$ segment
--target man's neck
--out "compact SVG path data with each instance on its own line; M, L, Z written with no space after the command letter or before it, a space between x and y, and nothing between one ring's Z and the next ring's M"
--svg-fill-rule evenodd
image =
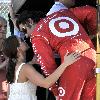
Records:
M61 3L62 2L56 1L55 3L47 14L47 17L49 15L62 9L69 9Z

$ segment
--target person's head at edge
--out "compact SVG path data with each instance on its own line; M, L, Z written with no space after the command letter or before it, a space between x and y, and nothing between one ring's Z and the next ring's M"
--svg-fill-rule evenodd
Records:
M0 17L0 52L2 48L2 43L5 38L6 38L7 26L7 21L2 17Z

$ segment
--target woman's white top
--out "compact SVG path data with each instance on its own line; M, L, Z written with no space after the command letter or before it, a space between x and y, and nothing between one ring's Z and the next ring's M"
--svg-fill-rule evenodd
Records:
M17 83L18 78L19 74L19 73L21 69L25 63L23 63L19 66L18 71L17 69L15 76L16 74L16 78L14 83L10 84L10 94L8 100L37 100L36 92L37 86L33 84L29 81L22 83Z

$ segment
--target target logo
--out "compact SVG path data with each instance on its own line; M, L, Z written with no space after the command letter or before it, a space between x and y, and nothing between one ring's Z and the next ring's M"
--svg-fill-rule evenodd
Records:
M52 19L49 23L49 27L52 33L57 36L60 37L70 36L75 35L77 34L79 30L79 26L72 18L66 17L57 17L59 18Z
M59 96L64 96L65 94L65 90L61 87L58 88L59 94Z

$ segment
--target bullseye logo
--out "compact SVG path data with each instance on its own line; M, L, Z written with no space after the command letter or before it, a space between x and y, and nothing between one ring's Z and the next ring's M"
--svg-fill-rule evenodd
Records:
M65 94L65 90L61 87L58 88L59 94L59 96L64 96Z
M72 19L68 17L57 17L59 18L52 19L49 23L49 27L52 33L57 36L60 37L70 36L75 35L78 33L79 29L79 27L77 23Z

